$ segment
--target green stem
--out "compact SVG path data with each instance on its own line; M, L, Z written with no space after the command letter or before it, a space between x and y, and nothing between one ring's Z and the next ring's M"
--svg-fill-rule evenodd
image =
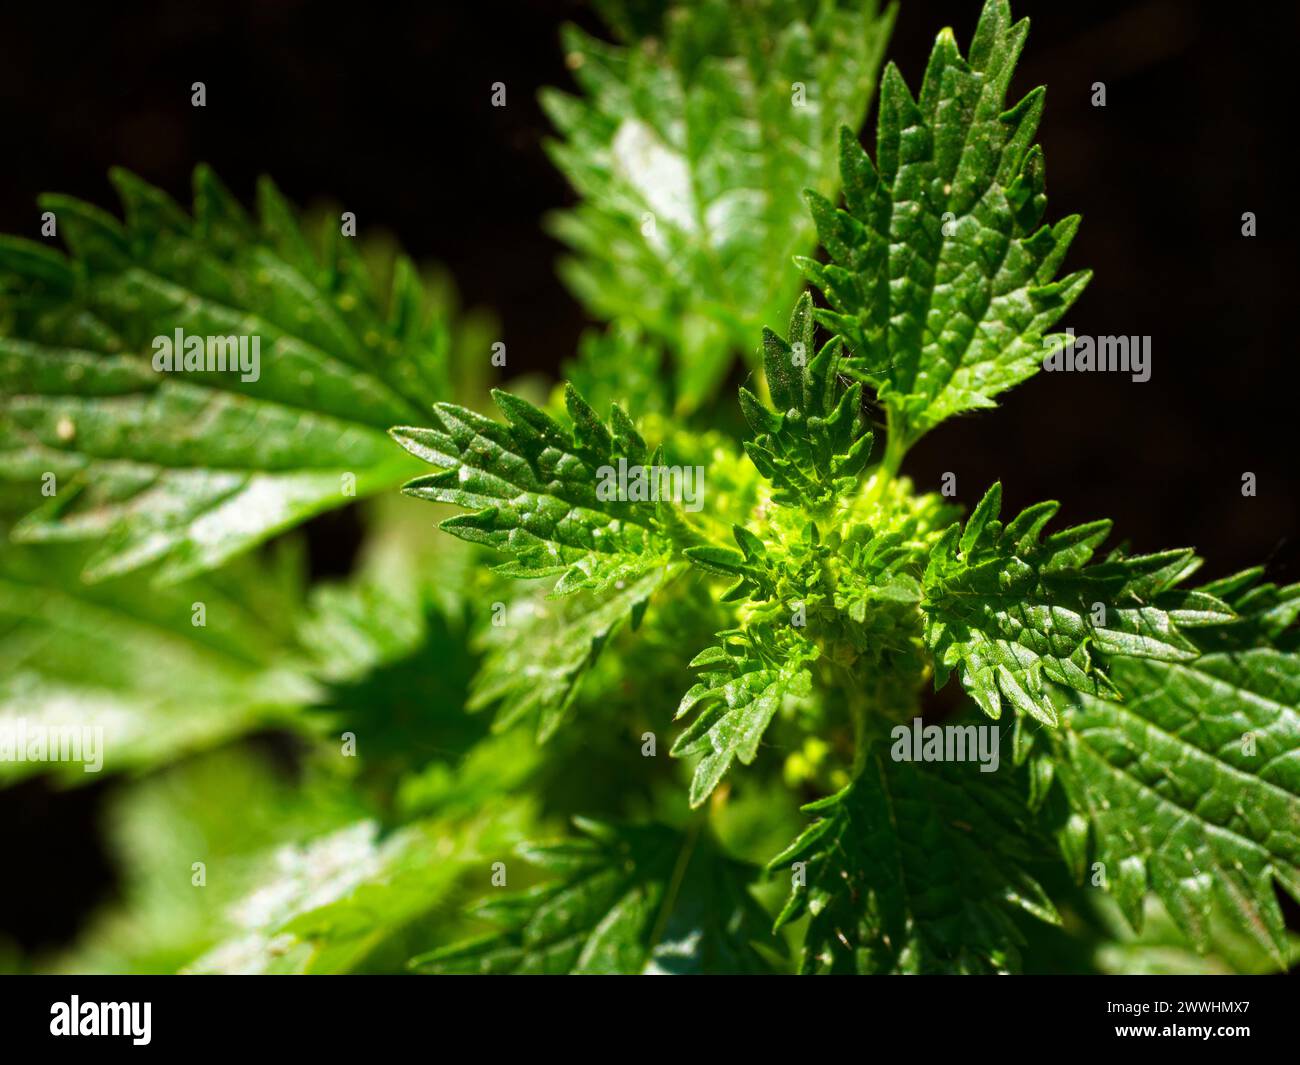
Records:
M886 416L886 430L887 434L886 449L882 464L884 470L891 480L897 476L907 449L905 429L901 421L892 409L887 409Z

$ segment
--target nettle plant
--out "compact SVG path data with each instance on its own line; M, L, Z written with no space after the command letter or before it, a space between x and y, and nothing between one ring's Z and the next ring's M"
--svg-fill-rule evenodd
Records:
M51 200L74 258L16 240L2 246L13 336L0 349L7 394L0 439L27 476L53 467L75 484L20 522L5 576L6 614L37 579L59 583L41 602L51 637L76 623L55 610L67 595L137 603L136 575L150 568L166 582L148 610L165 613L203 586L240 611L186 641L225 687L227 714L199 713L175 743L152 741L138 759L156 768L172 751L273 721L312 736L343 721L361 752L342 787L314 758L294 836L268 828L236 853L278 843L276 906L243 907L220 943L206 900L168 950L191 969L318 971L405 965L426 972L976 972L1285 966L1293 953L1276 888L1300 899L1300 586L1276 587L1257 569L1199 585L1191 549L1139 554L1108 546L1110 521L1060 527L1050 500L1004 516L998 483L966 515L901 474L910 447L949 418L990 407L1067 341L1051 331L1090 279L1061 269L1079 218L1046 223L1040 87L1008 106L1009 83L1028 28L999 0L986 3L966 57L945 29L914 96L892 64L882 72L874 153L856 138L893 14L865 4L771 1L740 12L722 2L684 6L657 17L609 4L617 46L570 31L569 64L586 95L543 97L563 138L551 151L583 199L552 225L573 250L564 275L605 329L588 336L554 399L494 390L498 419L451 400L474 390L454 368L487 350L403 258L371 271L346 238L312 246L269 184L256 223L201 169L192 219L155 190L122 176L127 227L75 201ZM234 555L340 500L340 476L364 497L389 490L461 509L439 526L467 546L407 533L390 506L358 575L308 596L270 591L276 558ZM260 382L201 372L161 381L135 353L178 325L192 333L259 332L264 356ZM739 401L742 429L714 397L729 366L762 339ZM102 538L77 575L56 576L50 542ZM152 682L149 712L174 725L187 696ZM965 693L945 718L924 710L927 691L953 685ZM672 491L699 475L698 507ZM781 307L790 315L784 334L762 328ZM276 633L275 609L302 614Z

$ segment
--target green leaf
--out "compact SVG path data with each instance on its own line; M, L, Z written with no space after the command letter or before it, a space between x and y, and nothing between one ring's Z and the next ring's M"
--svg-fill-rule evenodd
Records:
M1022 941L1010 914L1019 909L1052 923L1058 920L1053 906L1026 867L1036 851L1022 804L1004 777L992 780L971 763L918 763L894 761L877 751L870 753L860 774L842 791L803 808L820 816L791 846L768 865L770 870L794 873L795 885L776 927L810 914L800 971L806 974L879 973L978 973L1015 971L1019 963L1017 944Z
M835 599L835 607L845 611L853 623L870 627L892 606L905 607L919 602L922 595L920 582L907 571L913 564L917 553L901 532L876 535L869 526L858 526L842 547L843 556L848 564L841 573Z
M596 592L584 591L568 597L519 599L504 607L500 624L486 628L476 647L486 656L474 680L467 709L474 711L500 703L496 724L499 729L535 716L538 740L544 743L566 719L583 680L610 639L629 622L635 630L653 595L681 571L681 565L655 569L632 580Z
M503 796L496 796L493 812L421 820L381 838L378 824L370 820L356 822L327 835L281 849L264 881L230 909L235 932L186 968L185 972L207 974L305 973L328 974L354 971L378 945L446 900L467 871L518 838L518 824L524 820L523 807Z
M319 251L304 237L290 209L268 180L259 184L259 218L251 220L205 166L194 171L194 212L189 216L162 193L121 170L111 175L125 205L125 223L73 198L48 195L41 205L55 214L70 255L15 238L0 238L0 476L28 482L53 472L58 492L49 499L32 494L34 509L13 533L29 541L97 539L101 547L87 562L85 577L99 581L161 560L160 580L177 580L213 567L313 515L394 486L413 471L384 440L384 430L450 395L447 356L450 341L441 300L427 294L409 260L397 258L387 292L381 294L353 244L330 223ZM179 329L184 339L245 338L246 363L239 369L156 370ZM211 345L212 366L230 365L226 350Z
M961 56L950 29L939 33L917 99L913 98L896 67L888 65L882 79L875 164L859 146L851 128L841 134L841 163L846 209L838 209L820 192L807 196L830 263L800 262L808 278L822 290L831 309L817 313L819 321L843 337L851 352L849 367L876 387L899 447L905 448L942 420L964 411L994 406L994 396L1036 373L1046 353L1043 334L1076 300L1091 276L1085 270L1055 279L1080 220L1075 215L1046 226L1043 154L1033 140L1045 97L1041 86L1007 109L1005 95L1028 30L1027 19L1013 24L1007 0L987 0L967 59Z
M1265 950L1253 937L1232 928L1217 912L1213 915L1215 935L1210 951L1198 950L1181 931L1153 896L1148 896L1141 934L1134 934L1116 902L1108 896L1098 899L1096 891L1089 887L1081 889L1090 892L1105 933L1097 935L1093 958L1098 969L1103 973L1118 975L1267 975L1277 973L1276 951ZM1300 936L1290 933L1284 966L1288 968L1300 962Z
M300 641L311 656L313 672L326 686L310 715L322 732L334 738L350 732L357 739L358 757L347 761L356 768L352 786L361 793L390 797L403 774L466 757L484 739L488 722L464 713L471 682L479 663L473 650L468 602L474 591L467 557L473 549L449 538L438 538L436 551L429 551L426 529L421 528L418 545L402 545L388 563L375 564L373 540L357 571L344 583L320 583L311 590L310 610L297 626ZM390 502L417 512L424 508L395 494Z
M763 734L787 696L807 695L811 687L811 674L805 664L817 657L817 649L792 631L780 637L763 630L735 630L719 633L722 643L699 654L690 665L705 668L700 681L685 694L676 712L677 719L693 711L698 713L678 738L670 753L675 757L704 755L696 765L690 791L690 806L697 807L708 798L737 757L747 766L755 760Z
M394 971L416 950L427 948L430 911L451 908L473 884L471 874L536 830L533 802L525 795L538 768L537 747L524 735L489 737L471 743L459 693L445 691L448 655L466 652L440 643L437 632L424 633L417 664L426 679L400 678L384 651L372 666L354 712L345 697L339 709L356 713L348 723L359 738L358 759L339 759L334 741L305 755L290 792L297 802L311 796L313 810L324 799L339 807L327 831L303 829L279 835L280 847L209 863L208 877L223 888L203 910L207 953L190 966L191 971L329 973L365 970ZM383 798L384 827L364 799L377 793ZM373 632L381 618L353 618L356 633ZM187 869L197 844L179 849ZM348 625L348 619L317 619L314 623ZM426 678L431 666L440 670L437 679ZM230 899L231 881L241 889Z
M464 973L573 974L749 974L771 971L766 959L751 945L759 940L776 949L766 930L767 917L746 889L755 870L724 856L696 827L687 833L659 824L620 826L578 818L580 835L557 843L528 845L518 849L525 860L555 874L555 878L528 890L485 900L476 913L503 930L413 959L411 964L426 971Z
M353 792L338 787L338 779L310 771L286 776L267 750L253 745L231 745L192 757L112 788L101 814L105 842L121 878L112 898L94 910L77 941L41 968L76 974L174 973L219 942L232 930L225 912L259 887L276 871L276 852L298 840L317 838L365 815ZM193 862L203 861L206 879L201 888L193 884Z
M1220 912L1282 962L1287 948L1285 923L1273 888L1275 882L1300 901L1300 633L1293 624L1300 611L1300 584L1282 588L1260 582L1258 569L1202 588L1203 593L1227 599L1239 617L1192 631L1200 658L1165 663L1116 655L1109 663L1110 676L1126 696L1123 702L1081 695L1069 700L1056 743L1060 775L1072 806L1088 820L1108 886L1131 923L1140 929L1144 895L1153 891L1180 929L1204 950L1212 940L1211 913Z
M644 481L647 488L662 464L648 450L625 412L614 406L611 425L604 424L572 387L566 390L566 404L574 425L571 431L525 400L497 390L493 394L508 423L500 424L463 407L441 402L434 407L438 422L431 428L399 427L391 431L398 443L416 456L444 470L408 482L402 491L419 498L473 509L443 521L439 527L469 542L484 544L513 556L500 571L516 578L563 574L555 589L561 595L585 588L597 592L635 579L670 562L678 550L677 539L693 540L669 501L638 497L633 482ZM626 475L626 492L619 483L620 470Z
M861 384L842 388L840 372L842 342L835 338L813 355L814 331L811 298L806 292L797 302L791 317L789 343L769 330L763 330L764 368L775 410L767 409L749 389L740 388L740 405L755 436L744 448L757 468L775 485L774 499L783 504L802 507L816 514L827 509L837 496L851 493L870 457L873 438L861 425Z
M1060 507L1053 501L1032 505L1005 526L999 520L1001 485L994 483L963 528L955 524L931 552L924 579L925 639L935 661L935 688L942 687L956 667L962 684L989 717L999 718L1004 699L1018 712L1055 726L1056 713L1045 682L1049 680L1089 694L1116 694L1116 688L1093 658L1091 650L1171 661L1194 659L1198 650L1179 629L1233 616L1230 608L1208 592L1191 598L1173 588L1200 565L1189 549L1126 557L1116 552L1098 564L1087 564L1112 527L1109 521L1097 521L1042 536L1043 529Z
M8 545L0 553L0 781L53 769L67 784L94 782L100 774L149 769L260 727L285 724L321 693L285 626L296 608L286 575L246 560L217 574L155 589L139 574L88 585L78 577L87 551L69 544L37 548ZM17 756L20 734L31 744L38 735L80 753L80 760L29 761Z
M607 12L611 25L647 35L623 47L604 43L571 26L564 31L564 45L581 97L548 89L540 100L563 139L547 144L551 157L583 199L576 208L551 216L551 229L575 254L561 264L562 275L579 299L599 318L634 320L666 346L674 358L678 405L690 410L712 395L736 352L748 352L761 325L784 312L798 289L789 258L813 245L812 226L797 202L800 189L809 185L830 196L835 194L834 139L840 125L858 126L865 117L894 9L879 17L875 0L769 0L741 7L718 0L668 5L661 18L634 18L620 5Z

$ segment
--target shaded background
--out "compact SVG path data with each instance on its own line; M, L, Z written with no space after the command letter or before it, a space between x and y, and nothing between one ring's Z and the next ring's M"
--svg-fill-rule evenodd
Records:
M1075 3L1021 0L1012 7L1034 24L1012 95L1044 82L1050 87L1040 136L1048 163L1049 219L1079 211L1085 218L1065 268L1092 267L1095 279L1063 322L1082 334L1152 335L1152 378L1140 385L1119 374L1043 374L1004 397L1001 411L963 419L934 432L911 453L907 469L927 489L952 470L967 504L1001 477L1009 510L1048 496L1064 500L1063 522L1109 516L1137 550L1194 545L1209 559L1205 573L1213 577L1271 558L1277 579L1300 579L1295 534L1300 524L1290 310L1297 296L1296 249L1283 241L1293 175L1295 5L1226 5L1208 0ZM191 167L206 160L246 204L258 174L267 173L299 205L327 198L356 213L360 226L390 229L416 259L435 259L449 266L467 303L490 306L499 315L514 371L555 371L589 321L552 274L560 248L540 230L539 217L573 197L540 148L549 129L534 100L541 85L573 86L558 46L558 24L569 19L600 33L600 21L583 4L561 0L437 4L414 10L264 0L203 8L158 3L84 10L43 3L7 10L0 22L0 97L7 150L0 176L0 231L38 236L37 193L59 190L117 211L106 170L120 164L187 202ZM107 782L61 795L36 779L0 795L7 853L45 856L0 881L0 928L28 949L70 939L91 904L113 891L114 871L99 850L95 810ZM916 87L936 31L951 24L964 51L981 5L977 0L904 0L888 53ZM347 514L320 519L308 529L317 573L346 572L358 533ZM508 108L490 108L490 84L507 83ZM1241 476L1248 470L1259 478L1256 498L1241 497ZM1256 213L1259 236L1241 237L1242 212ZM207 86L206 108L189 103L194 80ZM1096 81L1106 83L1107 107L1090 105Z

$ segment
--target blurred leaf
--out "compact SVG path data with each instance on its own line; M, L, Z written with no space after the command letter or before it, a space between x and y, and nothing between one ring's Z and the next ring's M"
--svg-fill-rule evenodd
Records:
M578 357L564 365L562 376L595 410L606 410L614 405L637 412L639 418L651 414L665 415L671 407L669 383L664 374L662 344L629 319L614 323L604 332L589 330L580 339Z
M547 145L553 159L583 199L576 208L551 217L552 230L576 253L560 265L563 277L590 311L603 318L633 320L666 346L673 357L678 403L691 410L713 394L737 352L751 352L762 325L779 320L797 292L799 281L790 256L812 248L812 224L799 206L799 191L808 186L835 195L834 137L841 124L857 128L865 116L894 11L878 16L875 0L765 0L747 5L705 0L668 6L657 18L632 5L607 3L602 10L620 34L651 33L622 47L602 42L571 26L563 33L568 62L583 96L545 90L541 103L564 139Z
M320 693L283 626L297 605L283 576L250 559L216 574L158 588L138 573L87 586L78 576L86 551L66 544L36 548L8 545L0 553L0 737L37 734L97 737L103 770L113 772L150 767L262 726L285 722ZM39 771L55 771L68 783L85 783L95 778L80 761L34 762L0 758L0 781ZM203 624L194 624L201 606Z
M363 816L364 811L334 779L312 772L297 781L276 767L262 748L234 747L197 757L119 789L110 796L104 817L108 848L121 876L119 896L96 911L76 946L48 961L48 967L66 973L172 973L215 943L225 931L225 910L254 886L265 873L269 851L287 841L315 836ZM194 862L203 862L204 884L196 886Z
M418 821L382 838L375 821L360 821L319 838L282 848L274 855L274 871L229 911L237 932L184 970L193 973L334 973L352 971L384 940L447 899L466 872L477 865L487 874L489 862L513 843L527 822L526 803L499 799L492 810L468 816Z
M28 541L92 539L101 543L84 567L87 580L102 580L160 561L159 580L179 580L211 568L312 515L397 485L414 470L384 439L384 430L451 396L446 293L427 294L409 260L397 258L386 293L378 290L355 245L332 219L318 249L302 233L290 208L268 180L258 185L259 218L252 221L206 167L195 170L192 217L160 191L119 169L112 176L125 205L125 224L81 201L61 196L43 196L71 250L69 256L17 237L0 239L0 476L32 482L49 472L57 477L57 495L30 499L35 507L13 534ZM174 341L178 330L187 338L248 338L249 373L199 367L180 373L160 369L158 338ZM250 366L253 337L260 343L260 365Z

